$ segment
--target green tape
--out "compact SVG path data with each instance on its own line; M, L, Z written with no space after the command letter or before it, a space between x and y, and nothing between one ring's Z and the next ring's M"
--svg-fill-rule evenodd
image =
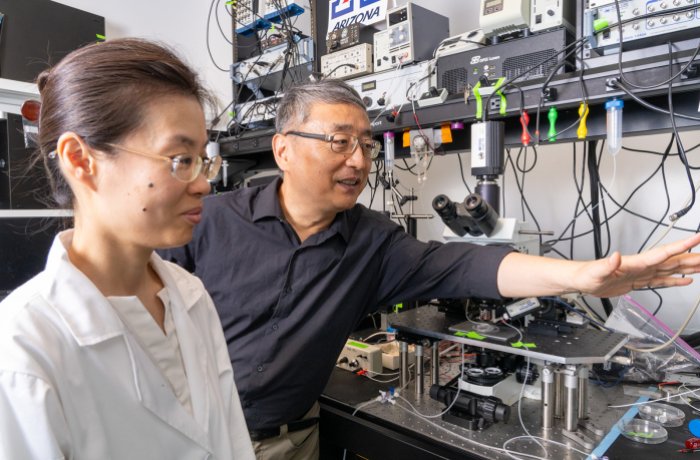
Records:
M532 343L524 343L520 341L512 343L511 342L511 346L515 348L525 348L527 349L532 348L536 348L536 344Z
M598 18L600 19L595 19L593 23L593 28L595 32L597 32L609 26L609 22L608 20L603 18Z
M503 84L506 78L504 77L499 78L494 86L494 90L500 98L500 104L499 111L500 115L505 116L506 112L507 101L505 96L500 89Z
M483 340L487 337L485 337L473 331L466 332L462 331L458 331L453 334L456 336L463 337L478 340Z
M482 116L483 107L483 103L482 98L480 93L481 81L479 81L473 88L473 94L475 98L476 103L476 107L475 114L476 119L480 119Z
M349 345L354 346L358 348L362 348L363 349L368 348L368 345L360 342L350 340L346 343Z

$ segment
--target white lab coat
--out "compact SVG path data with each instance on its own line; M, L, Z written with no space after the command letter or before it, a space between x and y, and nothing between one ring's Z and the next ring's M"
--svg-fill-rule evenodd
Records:
M94 284L69 261L64 245L73 235L67 230L55 239L44 271L19 288L0 304L0 459L150 459L255 459L240 403L221 326L212 302L199 280L175 265L164 261L154 253L150 261L169 291L174 321L192 398L193 416L180 404L166 379Z

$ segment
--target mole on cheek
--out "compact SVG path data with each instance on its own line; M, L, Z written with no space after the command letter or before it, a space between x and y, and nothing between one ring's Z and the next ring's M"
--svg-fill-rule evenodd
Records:
M142 212L146 212L147 210L148 209L144 207L142 210Z
M149 188L153 188L154 186L154 184L153 183L149 183L148 186Z

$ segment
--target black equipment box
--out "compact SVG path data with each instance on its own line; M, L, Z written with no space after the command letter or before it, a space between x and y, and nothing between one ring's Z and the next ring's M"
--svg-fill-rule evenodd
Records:
M70 52L86 44L100 41L98 35L105 36L105 22L104 17L93 14L49 0L0 0L0 74L0 78L33 82L40 72L57 62Z
M512 78L534 66L532 70L518 79L520 82L545 77L554 72L558 74L570 71L574 68L570 61L557 68L569 50L565 49L571 38L570 34L564 27L550 31L528 36L445 56L438 58L436 66L437 88L447 88L448 96L463 95L465 90L470 91L483 77L493 84L500 77Z
M35 147L26 148L21 115L7 113L7 119L0 119L0 209L47 209L46 203L50 193L50 189L42 161L38 161L32 167L31 162Z
M346 27L329 32L326 41L326 46L328 53L337 51L348 48L361 43L373 44L374 33L377 31L374 28L357 23L352 23Z

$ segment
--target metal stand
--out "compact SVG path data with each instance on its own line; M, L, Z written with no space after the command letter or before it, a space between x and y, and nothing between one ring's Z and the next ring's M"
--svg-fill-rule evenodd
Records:
M423 396L424 388L424 373L423 369L424 361L424 357L423 355L424 349L423 345L417 344L415 347L415 394L417 399L419 399Z
M542 427L544 430L548 430L552 428L554 420L555 398L556 391L555 384L555 375L554 368L546 363L542 370L541 375L542 399Z
M579 367L579 372L578 376L579 382L578 407L579 419L579 427L584 428L598 436L604 436L605 431L598 427L589 420L589 402L588 400L589 396L588 385L589 371L588 367L583 365Z
M400 374L400 378L399 385L400 389L404 389L407 385L410 379L408 359L408 343L404 341L399 341L400 364Z
M439 383L440 372L439 355L439 345L440 341L434 341L431 346L431 385L438 385Z
M542 428L546 430L551 428L555 412L554 402L558 400L563 408L565 428L561 430L563 435L589 450L593 449L595 445L593 439L580 431L579 427L588 429L600 437L604 433L588 421L588 368L584 365L567 365L563 367L555 368L547 362L542 370L542 415ZM555 376L559 376L559 380L563 385L557 385ZM553 388L559 395L550 393Z

